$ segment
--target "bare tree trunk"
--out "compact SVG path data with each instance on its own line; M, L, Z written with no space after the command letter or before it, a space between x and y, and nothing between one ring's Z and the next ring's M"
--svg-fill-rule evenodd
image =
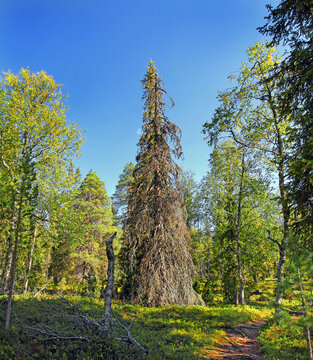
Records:
M286 239L284 235L283 238L280 242L275 239L272 238L271 235L270 231L268 229L268 238L278 246L280 254L278 263L277 264L276 278L277 280L276 289L275 302L276 306L275 311L276 316L280 311L280 307L282 303L283 297L283 291L282 282L284 275L284 268L286 260Z
M16 222L15 233L15 240L12 260L12 264L10 272L10 276L9 291L7 307L6 311L5 324L5 330L7 330L9 326L10 322L11 311L13 294L14 292L15 278L15 274L17 258L17 252L19 237L20 226L21 220L21 216L23 200L24 192L24 183L22 180L21 189L21 190L19 202L18 214Z
M268 232L268 238L272 241L278 246L279 250L279 259L277 264L276 275L277 282L276 287L275 301L276 305L275 312L276 316L280 312L280 308L282 303L284 293L282 285L282 282L284 278L284 271L286 260L286 251L287 239L289 232L289 208L284 179L284 163L280 159L279 166L279 180L280 196L282 205L283 225L283 234L282 238L280 242L272 238L269 229ZM281 159L283 158L283 153L280 146L279 148L280 150L279 154L281 155Z
M1 291L3 292L7 291L8 283L12 261L13 253L13 243L11 235L8 238L8 249L7 251L5 264L2 275L1 282Z
M211 281L210 280L210 270L211 272L210 263L210 254L211 256L210 250L210 246L208 246L207 255L207 266L206 268L207 282Z
M275 299L276 297L276 302L277 308L276 306L275 312L276 314L280 312L280 307L282 303L283 297L283 293L282 281L284 278L284 270L286 259L286 246L285 241L282 241L280 245L279 250L280 254L279 259L277 266L276 279L277 279L276 290L276 294Z
M284 277L284 271L286 259L286 244L289 231L289 210L287 197L284 179L284 165L282 161L280 161L279 166L279 181L280 195L282 204L283 226L283 235L280 244L278 243L280 255L279 256L279 260L277 266L277 273L276 278L277 276L276 295L276 307L275 312L277 315L280 311L280 307L283 299L284 292L281 284ZM280 155L283 158L283 154L281 150Z
M28 261L26 274L24 286L23 293L26 293L28 290L28 286L31 269L32 264L32 260L33 256L34 248L36 240L37 230L37 223L35 219L33 237Z
M275 104L274 103L273 95L268 83L265 82L267 90L268 99L267 100L273 115L274 122L276 135L277 148L276 149L276 162L278 174L280 197L283 220L283 234L281 242L273 241L278 245L280 253L279 261L277 267L277 271L276 275L277 279L276 290L276 307L275 312L277 315L280 311L280 308L284 294L282 286L282 281L284 277L284 270L286 259L286 245L287 239L289 232L289 222L290 212L289 208L285 182L285 153L284 142L282 136L282 132L280 126L280 121ZM258 64L261 71L262 72L261 66L262 65ZM268 237L272 240L270 237L270 232Z
M41 287L36 293L33 297L33 299L37 297L48 285L49 283L52 279L52 277L49 277L47 281L44 285L44 286Z
M243 181L245 170L245 155L244 150L242 154L241 173L240 181L239 194L238 200L237 221L236 246L236 253L238 268L238 276L240 284L239 293L239 303L244 305L245 301L245 286L242 265L242 253L240 244L240 240L241 218L241 214L243 186Z
M235 294L234 302L237 307L239 304L239 295L238 297L239 293L238 295L238 290L236 287Z
M309 359L309 360L313 360L312 349L311 339L310 330L309 326L305 326L305 328L307 344Z
M114 279L114 269L115 257L113 247L113 239L115 238L116 234L115 232L106 242L106 250L108 261L108 277L106 291L105 299L104 318L104 330L106 337L109 333L110 329L112 326L112 311L111 307L113 295Z

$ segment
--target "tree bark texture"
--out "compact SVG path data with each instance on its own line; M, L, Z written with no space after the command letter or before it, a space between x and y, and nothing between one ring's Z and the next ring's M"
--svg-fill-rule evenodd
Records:
M267 101L271 110L274 122L276 139L276 144L275 154L276 158L275 165L277 166L279 185L280 196L283 221L283 234L281 242L273 241L279 246L280 255L276 275L277 280L276 289L276 314L279 314L281 304L283 299L283 289L281 283L284 277L284 270L286 259L286 243L289 230L289 220L290 214L286 189L285 178L285 146L282 132L280 126L280 118L274 100L273 92L266 81L265 83L267 94ZM258 64L262 74L263 71L260 64Z
M34 228L33 237L30 251L29 256L26 273L25 281L24 286L23 293L25 293L28 291L28 287L29 279L31 271L33 254L36 240L37 232L37 223L35 220Z
M18 211L18 215L16 220L15 233L15 238L13 254L12 259L12 263L10 272L10 276L9 291L8 300L5 319L5 329L7 330L9 326L11 313L12 303L14 290L15 280L15 274L17 258L17 252L19 237L20 228L21 220L22 207L23 203L24 191L24 183L22 180L21 189L19 203Z
M238 201L237 218L237 223L236 246L236 253L238 268L238 276L240 285L239 292L239 303L244 305L245 301L245 286L242 265L242 253L240 243L241 218L242 199L243 191L243 181L245 170L245 155L243 151L242 155L241 172L240 182L239 193Z
M2 292L6 292L7 291L8 283L10 272L12 262L13 252L13 241L11 235L8 238L8 249L7 251L5 265L2 273L1 284L1 290Z
M115 257L113 247L113 239L115 238L116 234L115 232L106 242L106 250L108 261L108 275L106 291L105 297L104 320L104 331L106 335L108 335L111 327L112 327L112 311L111 307L113 295L114 279L114 271Z

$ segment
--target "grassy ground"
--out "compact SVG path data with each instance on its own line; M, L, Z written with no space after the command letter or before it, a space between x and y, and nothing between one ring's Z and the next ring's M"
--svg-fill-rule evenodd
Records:
M295 319L291 319L288 321L283 321L278 325L274 320L269 322L266 328L260 333L259 340L262 344L262 349L265 354L265 359L270 360L304 360L308 359L308 355L304 331L303 327L298 325Z
M144 355L140 349L133 346L125 345L115 340L110 344L104 342L97 336L92 337L92 333L87 328L85 335L89 337L90 342L73 340L59 340L52 338L47 341L43 336L32 332L32 324L42 324L42 329L49 329L56 328L66 336L80 333L78 327L65 320L71 312L65 301L51 297L43 297L37 300L31 300L24 297L17 297L14 305L13 326L8 334L0 333L0 359L125 359L202 359L207 357L208 350L213 349L215 344L223 337L226 328L255 319L260 319L270 315L268 310L246 306L240 307L228 306L194 307L171 306L156 308L150 308L118 303L113 304L115 312L124 323L129 323L138 316L131 329L132 336L144 346L149 349L148 355ZM103 312L103 301L79 297L71 297L71 301L81 306L81 310L84 314L100 320ZM1 306L1 321L3 321L4 313L4 306ZM120 337L122 334L120 330L116 330L114 336Z
M287 295L283 301L281 314L279 320L273 317L268 321L266 326L260 334L258 338L263 352L264 352L264 359L269 360L303 360L308 359L308 354L304 328L301 324L302 318L295 316L291 316L289 312L294 312L299 308L300 300L290 300ZM262 294L256 297L251 303L255 305L262 304L268 308L274 308L274 291L276 283L274 279L268 279L258 285ZM313 329L313 321L312 316L307 318L309 324Z
M139 348L123 344L115 339L106 342L102 335L72 320L73 310L64 299L54 296L46 295L34 300L24 296L16 296L13 309L12 320L12 327L6 335L0 326L0 359L65 359L91 360L98 359L143 359L147 360L170 359L209 359L212 352L223 340L227 331L231 327L251 321L272 318L273 308L271 303L273 296L274 280L268 280L259 285L261 294L251 297L249 306L243 306L217 305L205 307L166 306L157 308L150 308L116 302L113 307L115 312L124 324L129 324L135 319L131 332L132 336L150 351L146 356ZM307 359L306 345L303 328L297 323L297 319L286 315L279 324L271 319L259 336L266 360ZM80 308L80 312L90 318L100 320L103 315L103 301L87 297L72 297L67 298ZM50 336L49 341L43 332L55 329L59 335L68 336L85 336L91 341L65 339L59 340L54 336ZM0 323L4 323L5 302L1 304L0 297ZM122 337L125 333L115 325L113 337ZM293 304L287 300L284 304L285 309L292 309ZM38 329L44 330L39 334ZM32 329L35 325L36 331Z

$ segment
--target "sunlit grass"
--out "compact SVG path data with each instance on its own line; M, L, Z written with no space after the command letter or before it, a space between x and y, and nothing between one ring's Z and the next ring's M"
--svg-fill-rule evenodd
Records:
M125 325L135 321L131 329L132 336L150 351L145 356L140 349L133 346L122 344L115 339L111 344L97 338L92 339L90 344L80 344L76 342L60 341L44 342L41 337L31 338L25 336L25 332L21 331L15 319L36 323L44 321L48 321L50 325L70 335L76 330L65 322L54 322L54 317L46 314L55 314L59 311L64 312L69 310L64 301L56 296L44 294L37 299L31 299L29 295L17 296L14 305L13 321L11 331L6 335L0 329L0 359L78 359L144 359L148 360L175 359L207 359L212 357L217 348L225 343L225 337L229 328L255 320L271 319L274 313L273 302L274 304L275 279L266 279L258 284L259 293L250 296L250 305L240 306L224 305L217 301L212 305L206 307L196 306L167 306L152 308L115 301L113 305L113 310ZM281 359L306 359L306 344L302 326L296 325L290 316L278 325L275 320L270 320L268 324L259 337L267 360ZM79 307L81 312L95 319L99 320L103 317L104 305L103 299L77 296L69 296L68 299ZM291 310L297 305L294 300L286 298L283 303L283 308ZM123 330L114 325L114 338L124 336ZM0 322L4 321L5 303L0 306Z
M278 359L282 360L285 359L304 360L308 358L306 342L303 328L299 326L292 320L288 322L283 322L278 325L274 322L267 325L269 326L263 331L260 333L259 340L262 344L262 348L265 353L265 359L269 360Z
M196 359L200 359L221 340L225 333L225 328L254 320L270 317L270 310L264 308L260 309L248 306L225 306L221 305L208 307L192 306L167 306L155 308L142 307L138 305L126 304L115 302L113 306L114 311L124 323L128 324L136 319L131 329L132 336L138 340L142 345L149 349L149 355L143 355L140 349L122 344L115 339L112 346L118 359ZM28 300L26 296L17 297L14 306L15 316L21 319L24 318L28 321L41 321L44 313L60 310L64 304L61 299L47 295L35 300ZM22 348L24 359L36 358L36 353L32 353L32 345L35 339L29 339L17 330L17 326L13 325L15 341L9 341L5 338L0 341L0 359L10 358L14 352L19 354ZM103 300L94 299L86 297L69 297L72 302L79 305L84 313L100 320L103 315ZM59 355L61 359L72 359L74 348L71 344L57 342L51 350L47 344L40 350L40 354L52 359ZM86 349L87 353L79 350L76 355L78 359L98 359L111 357L98 357ZM114 336L121 337L122 331L115 326ZM54 324L68 332L72 331L64 324Z
M288 315L288 311L298 310L301 303L300 298L296 299L285 294L282 304L282 313L279 323L276 318L269 321L265 329L260 334L258 339L261 344L265 359L270 360L299 360L308 358L306 341L303 327L298 324L296 319ZM274 279L267 279L260 283L259 288L262 294L255 297L256 302L251 302L256 306L263 304L270 308L274 309L274 299L276 280Z

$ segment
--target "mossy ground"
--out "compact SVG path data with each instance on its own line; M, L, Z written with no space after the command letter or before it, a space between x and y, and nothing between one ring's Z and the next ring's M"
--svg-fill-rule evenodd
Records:
M47 341L43 335L33 333L29 337L29 329L24 325L41 324L55 328L66 336L70 336L77 333L84 334L77 326L66 320L71 311L66 302L56 295L44 295L37 299L32 299L28 296L16 296L14 302L11 329L6 333L0 328L0 360L23 359L77 359L81 360L108 359L143 359L147 360L170 359L209 359L214 350L224 341L227 330L232 327L255 320L270 319L274 316L272 304L274 281L269 280L259 285L261 294L250 297L250 306L238 306L218 304L205 307L195 306L167 306L152 308L118 302L114 302L113 309L124 324L129 324L135 319L130 332L135 339L150 351L146 356L138 347L122 344L117 340L107 341L90 329L86 329L85 335L90 339L90 342L75 340L59 340L52 337ZM265 359L307 359L305 338L301 326L297 325L294 319L290 317L283 320L278 326L276 321L270 320L259 336L262 348L265 353ZM102 318L104 305L102 300L86 297L71 296L67 298L79 307L81 313L98 320ZM114 325L114 338L124 336L124 332ZM0 307L0 322L4 323L5 302ZM294 305L287 300L284 306L289 308Z
M308 353L306 339L303 326L301 324L302 319L298 316L293 316L289 314L295 312L302 306L300 300L289 297L287 293L282 305L282 310L279 318L272 317L267 323L265 327L260 333L258 340L260 343L262 351L263 351L265 360L300 360L308 359ZM252 301L251 305L262 304L268 308L274 309L274 296L276 281L273 279L266 279L264 282L260 283L258 287L262 294L254 298L257 301ZM310 316L307 319L311 328L311 337L313 325L311 314L307 314Z
M258 338L262 345L262 349L265 355L263 359L270 360L304 360L308 359L307 346L303 327L296 324L295 320L291 319L290 321L284 321L278 324L274 320L268 323L267 327L261 332L259 338Z
M114 311L124 323L129 323L137 317L131 329L132 336L150 351L145 356L140 349L132 346L122 344L116 340L110 343L96 337L92 338L89 331L90 343L80 341L51 339L47 341L40 335L33 337L26 336L27 329L21 329L21 324L28 324L45 323L58 329L68 336L72 335L77 329L71 327L67 321L65 315L69 310L65 302L56 297L48 296L33 300L22 296L15 299L12 327L6 335L1 330L0 353L0 359L156 359L198 359L205 358L208 350L213 349L215 344L219 342L225 333L225 328L256 319L260 319L270 315L270 311L247 306L240 307L230 306L214 306L208 307L186 306L168 306L152 308L120 303L114 303ZM103 301L85 297L70 297L71 302L80 305L83 313L96 319L101 319L103 312ZM122 333L117 327L113 336L121 337ZM63 313L64 322L60 324L60 317L57 316L57 312ZM1 306L1 322L4 316L4 306ZM21 323L17 323L18 318Z

